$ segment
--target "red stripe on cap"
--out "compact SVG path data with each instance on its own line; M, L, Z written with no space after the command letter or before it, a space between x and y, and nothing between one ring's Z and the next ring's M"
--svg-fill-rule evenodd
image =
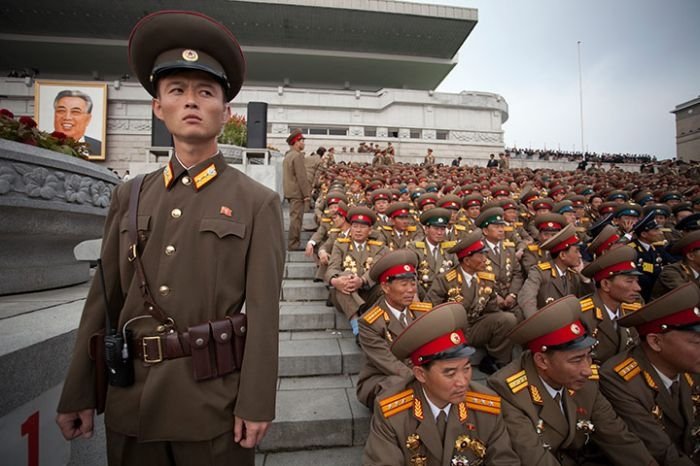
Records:
M482 204L480 200L476 199L471 199L466 202L466 206L468 207L476 205L479 206Z
M468 255L473 252L482 250L485 246L485 244L480 240L473 243L469 246L457 252L457 256L460 260Z
M347 211L341 207L339 205L336 212L340 215L345 218L347 218Z
M700 323L700 317L696 312L696 308L689 308L673 314L636 326L636 328L641 336L645 336L650 333L661 333L667 329L662 328L663 325L674 326L682 326Z
M381 274L379 278L379 282L384 283L390 278L399 275L411 273L415 273L416 271L415 267L410 264L402 264L390 268L385 271Z
M580 320L577 320L568 324L563 327L533 340L527 344L528 347L533 353L546 351L546 348L561 345L577 339L584 335L585 329Z
M700 249L700 240L691 243L684 247L682 251L684 255L697 249Z
M627 271L636 270L636 264L632 261L619 262L621 263L614 264L607 268L603 269L594 275L593 277L596 282L599 282L603 279L608 278L618 273Z
M390 214L390 217L393 218L395 217L409 215L409 210L405 209L397 209Z
M303 138L303 135L304 134L300 133L294 136L294 137L290 139L289 145L292 145L302 138Z
M370 226L373 222L372 219L368 216L361 214L354 214L350 219L350 223L357 221L357 222L366 223Z
M576 235L572 235L572 236L563 241L551 249L551 252L555 253L566 249L573 245L579 243L578 239Z
M453 209L451 208L459 210L460 206L460 205L453 201L448 201L441 204L440 203L440 207L444 208Z
M598 255L607 250L616 242L620 239L620 236L616 234L613 234L606 240L595 250L595 254Z
M414 365L419 366L428 362L424 357L433 355L450 349L462 344L466 344L466 339L462 330L458 329L456 330L445 334L429 342L415 350L411 355L411 359Z
M332 197L327 199L327 205L336 204L343 200L340 198Z
M427 204L436 204L436 199L428 197L427 197L420 202L420 207L422 207L426 205Z

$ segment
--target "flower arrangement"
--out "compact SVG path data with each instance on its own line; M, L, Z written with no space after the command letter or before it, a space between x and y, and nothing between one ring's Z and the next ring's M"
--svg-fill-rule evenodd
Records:
M16 119L13 113L6 109L0 109L0 138L18 142L54 151L77 157L85 157L88 153L88 148L86 144L78 142L62 133L57 131L50 133L45 132L38 129L36 121L28 116L22 116Z
M247 143L247 127L246 118L241 115L233 114L223 128L222 132L218 138L218 142L222 144L228 144L245 147Z

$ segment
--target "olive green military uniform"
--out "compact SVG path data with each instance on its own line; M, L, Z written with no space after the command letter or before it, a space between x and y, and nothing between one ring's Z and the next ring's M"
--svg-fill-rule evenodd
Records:
M640 345L615 356L605 363L600 372L600 386L603 393L614 407L616 412L627 424L630 430L640 438L660 465L700 465L700 455L694 454L700 446L700 435L696 430L700 424L697 411L700 406L700 381L697 374L682 373L678 381L679 399L675 400L660 378L658 372L650 362Z
M414 225L408 225L406 232L401 232L390 226L383 227L382 234L379 239L384 241L384 242L391 251L406 248L409 243L414 240L418 228Z
M448 466L457 464L514 465L520 464L510 445L510 440L500 413L500 398L487 388L472 382L463 402L451 405L447 419L444 441L440 440L436 421L426 400L421 384L415 381L407 385L400 386L378 401L371 423L369 437L365 446L362 463L366 466L389 465L403 465ZM416 462L420 457L425 462Z
M496 294L504 298L511 293L518 295L523 284L523 276L521 267L516 255L515 244L509 241L504 240L496 248L498 252L494 252L489 246L487 253L487 271L495 275L495 288Z
M686 264L682 261L665 265L662 270L653 287L652 294L652 299L655 299L685 283L690 282L700 285L700 277Z
M440 273L444 273L456 264L456 257L446 251L455 245L456 241L445 241L438 245L433 247L437 249L436 256L432 254L427 239L424 241L415 241L408 243L407 249L414 251L418 256L419 260L417 269L418 287L419 296L423 301L435 277Z
M529 244L524 250L520 262L523 275L526 280L528 274L532 267L540 263L550 261L552 259L549 251L542 250L538 244Z
M304 162L304 153L298 151L294 149L290 149L284 156L283 167L283 183L284 197L289 201L290 209L290 221L288 235L288 245L289 249L295 249L299 247L300 236L305 206L304 198L309 198L311 194L311 183L306 177L306 170Z
M538 309L555 300L571 294L580 298L594 290L592 282L585 283L579 273L570 269L565 270L562 275L553 261L539 263L528 272L528 276L518 295L518 303L526 318L535 313Z

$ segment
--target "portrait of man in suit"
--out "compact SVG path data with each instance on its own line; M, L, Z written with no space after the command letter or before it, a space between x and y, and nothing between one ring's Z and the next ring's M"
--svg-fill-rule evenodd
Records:
M54 130L62 133L78 142L83 142L87 144L89 155L100 155L103 153L101 140L85 135L86 131L92 119L93 102L91 97L87 94L79 90L61 90L56 96L53 103L54 111Z

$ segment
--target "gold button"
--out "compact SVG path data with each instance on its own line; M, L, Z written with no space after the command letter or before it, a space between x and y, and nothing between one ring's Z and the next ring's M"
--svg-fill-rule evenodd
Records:
M168 294L169 294L170 290L169 286L163 285L159 287L159 293L164 296Z
M175 247L171 245L167 245L165 249L165 254L169 256L174 254L176 249L175 248Z
M186 176L182 178L182 183L185 185L190 185L191 183L191 179L187 176Z
M176 208L171 211L171 216L174 218L180 218L182 214L182 212L180 209Z

